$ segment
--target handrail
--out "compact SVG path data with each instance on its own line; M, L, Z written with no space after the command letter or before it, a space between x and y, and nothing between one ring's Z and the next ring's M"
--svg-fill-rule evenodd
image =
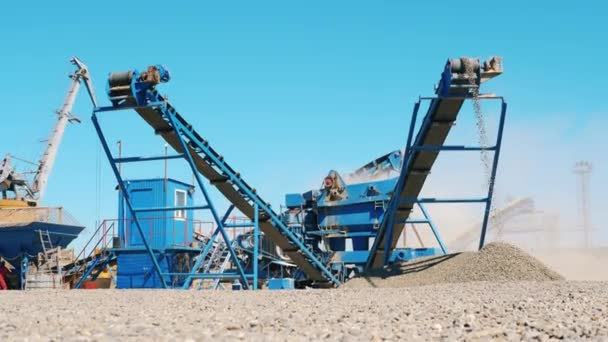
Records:
M91 255L95 253L95 251L102 241L106 242L107 240L108 232L115 227L115 222L111 222L111 224L107 225L107 220L104 220L99 226L89 240L75 259L76 259L75 263L77 264L80 258L85 261L82 264L77 266L78 267L74 274L79 274L81 269L83 269L86 265L86 261ZM83 257L84 253L85 255L86 248L101 229L101 228L107 226L107 227L104 231L101 238L97 242L90 251L89 254ZM66 276L68 270L65 270L63 276Z

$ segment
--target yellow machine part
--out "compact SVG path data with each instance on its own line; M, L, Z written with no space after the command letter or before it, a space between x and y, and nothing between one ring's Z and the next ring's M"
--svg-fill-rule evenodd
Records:
M99 275L98 278L102 279L106 279L111 278L111 274L109 273L108 268L104 268ZM109 265L110 270L111 269L113 274L116 274L116 268L117 268L115 263L113 263Z
M18 208L29 207L31 206L28 202L20 200L8 199L0 199L0 209L5 208Z

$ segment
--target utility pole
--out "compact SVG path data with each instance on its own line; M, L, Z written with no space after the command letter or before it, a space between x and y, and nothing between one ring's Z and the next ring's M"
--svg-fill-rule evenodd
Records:
M577 177L577 201L580 221L584 232L584 242L585 248L591 247L590 237L591 233L590 188L590 177L592 170L592 164L586 161L580 161L575 163L573 170L573 172Z
M118 152L118 158L120 159L122 156L122 140L118 140L117 142ZM118 172L121 176L122 174L122 163L118 163Z
M164 189L165 194L167 190L167 181L168 165L168 161L166 157L168 156L168 144L165 143L164 148L165 159L164 160L164 183L163 181Z

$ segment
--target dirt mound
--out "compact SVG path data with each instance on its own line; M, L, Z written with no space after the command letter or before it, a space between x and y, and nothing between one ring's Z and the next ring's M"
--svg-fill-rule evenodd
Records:
M488 244L478 252L468 252L418 259L395 265L383 270L368 273L347 282L344 286L348 288L379 287L404 287L408 286L481 281L499 282L504 281L541 281L564 280L562 276L522 250L509 244L497 242Z

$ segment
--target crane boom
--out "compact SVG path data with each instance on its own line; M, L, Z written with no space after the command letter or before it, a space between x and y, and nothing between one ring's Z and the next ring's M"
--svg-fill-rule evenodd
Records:
M76 117L72 116L71 112L82 81L84 82L93 105L97 108L97 103L88 69L85 64L76 57L73 57L70 62L78 68L70 77L72 81L67 93L62 107L57 111L58 117L57 121L48 139L45 151L41 159L33 182L30 188L35 197L35 202L40 202L44 195L50 174L52 170L57 154L67 123L72 121L81 122Z

